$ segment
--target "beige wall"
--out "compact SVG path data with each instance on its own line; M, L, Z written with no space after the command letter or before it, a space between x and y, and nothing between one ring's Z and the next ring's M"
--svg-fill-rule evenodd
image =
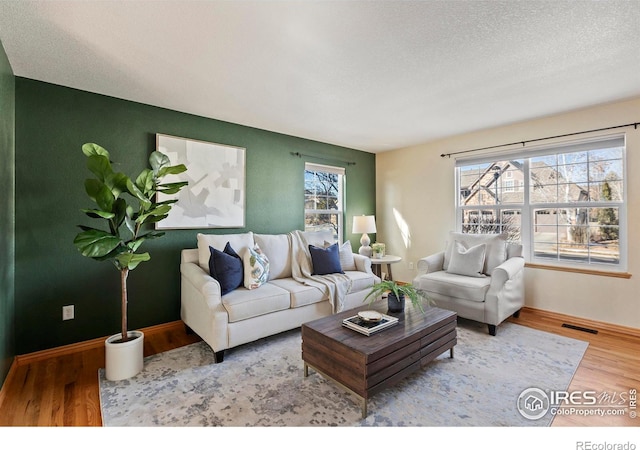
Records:
M455 228L454 191L454 157L442 159L441 154L481 147L491 146L631 123L640 121L640 98L636 98L512 125L465 134L408 148L381 153L376 156L377 203L376 208L377 240L386 244L387 253L401 256L403 260L392 267L395 280L411 281L416 274L415 265L420 257L442 250L449 231ZM627 139L628 260L628 272L632 274L631 279L624 279L530 268L526 268L526 306L640 329L640 188L640 128L627 127L613 132L625 132ZM613 133L610 131L579 136L587 137ZM543 141L548 144L554 141Z

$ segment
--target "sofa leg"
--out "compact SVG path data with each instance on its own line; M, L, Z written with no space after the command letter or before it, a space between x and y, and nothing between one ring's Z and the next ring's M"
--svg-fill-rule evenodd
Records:
M218 363L222 363L224 359L224 350L219 350L221 351L214 352L215 361L216 365Z
M190 328L190 327L185 324L185 331L187 335L192 335L196 333Z
M519 318L521 310L520 308L519 310L514 313L513 316L515 318Z
M497 326L495 325L488 325L488 330L490 335L492 336L496 336Z

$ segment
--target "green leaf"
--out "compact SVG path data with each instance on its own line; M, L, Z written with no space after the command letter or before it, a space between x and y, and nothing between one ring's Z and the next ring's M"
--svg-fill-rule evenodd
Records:
M129 179L125 174L121 173L110 173L104 180L105 185L111 190L115 198L118 198L122 192L127 192L127 182Z
M119 228L125 218L126 214L127 202L122 198L118 198L114 203L112 210L114 213L113 223L114 223L116 228Z
M135 269L138 265L140 263L145 261L149 261L151 259L149 253L136 254L132 253L125 253L117 256L116 258L119 263L121 267L125 267L131 270Z
M89 217L96 218L110 219L116 216L112 212L108 212L100 210L92 209L82 209L80 210L89 216Z
M98 258L106 256L120 244L120 239L104 231L93 229L88 229L78 234L74 240L74 244L79 251L85 256L93 258Z
M151 192L154 188L154 173L148 169L144 169L136 179L135 184L140 191L146 195Z
M161 168L158 172L158 176L159 178L163 178L165 176L170 174L175 175L185 172L187 169L185 165L183 164L173 166Z
M160 169L170 164L170 160L167 155L157 151L155 151L150 154L149 161L155 175L159 174Z
M87 160L87 168L99 179L104 182L107 177L114 173L113 172L109 158L103 155L90 155Z
M171 205L162 205L149 211L144 214L141 214L136 220L136 222L141 223L145 223L149 217L156 216L166 216L171 209Z
M127 189L129 193L130 193L140 201L143 209L146 210L151 207L152 203L150 199L129 179L127 182Z
M99 145L94 143L85 143L82 147L83 153L87 156L97 155L101 155L106 157L110 160L110 156L108 151Z
M85 190L90 198L97 203L101 210L106 211L112 211L113 205L115 198L109 188L102 182L96 179L87 179L85 182Z
M173 194L177 193L184 187L188 185L188 182L184 181L185 182L179 182L162 184L157 186L157 192L160 192L164 194Z

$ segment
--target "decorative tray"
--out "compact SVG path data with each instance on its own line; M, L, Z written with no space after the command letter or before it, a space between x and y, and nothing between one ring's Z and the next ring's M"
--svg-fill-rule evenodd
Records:
M343 326L351 329L368 336L390 327L398 323L398 318L379 313L372 311L361 311L357 315L349 317L343 320Z

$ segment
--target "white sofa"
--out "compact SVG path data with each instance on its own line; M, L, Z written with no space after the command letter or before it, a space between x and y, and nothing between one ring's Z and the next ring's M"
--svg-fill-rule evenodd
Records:
M381 280L371 271L371 260L361 255L352 253L348 242L341 246L340 259L344 274L328 275L310 275L307 271L313 269L308 249L308 244L323 248L334 241L330 232L295 232L284 234L255 234L251 232L236 234L198 234L198 248L181 250L181 317L186 326L201 337L215 352L217 363L223 360L225 350L274 334L299 327L304 323L343 310L361 306L371 287ZM239 287L222 296L220 283L210 275L208 263L211 255L209 246L222 251L228 242L239 256L257 244L269 262L268 282L256 288Z
M511 315L517 317L524 304L524 262L521 245L509 243L505 234L467 234L451 232L445 250L419 260L417 265L418 273L413 282L417 289L424 290L439 307L454 311L461 317L487 324L489 333L495 336L497 326Z

